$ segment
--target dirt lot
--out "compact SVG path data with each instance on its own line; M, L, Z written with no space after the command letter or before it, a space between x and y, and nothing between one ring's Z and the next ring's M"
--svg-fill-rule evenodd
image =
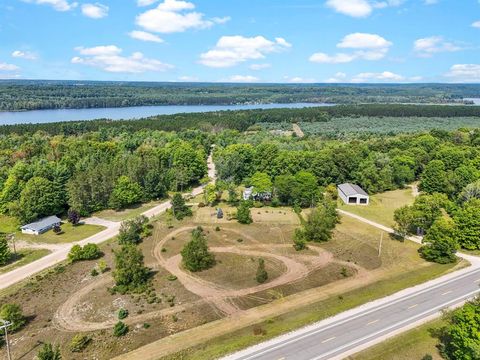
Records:
M162 218L155 223L152 236L139 245L145 256L145 263L154 270L151 290L141 295L111 295L108 289L113 283L110 272L93 278L89 273L97 262L82 262L59 267L35 279L21 289L0 294L0 304L13 302L21 305L29 318L28 326L12 336L15 358L33 359L41 341L61 343L63 359L107 359L176 333L228 316L238 316L248 309L265 304L294 295L300 300L302 292L310 292L309 298L322 293L322 287L328 287L331 293L338 283L339 289L360 286L405 270L409 271L427 266L418 256L415 244L397 242L385 236L382 253L378 256L379 230L345 217L335 231L334 237L329 243L310 245L308 250L297 252L292 248L293 219L299 219L292 211L268 208L255 209L262 221L244 226L235 222L219 223L204 215L212 212L212 208L202 208L192 217L173 224L173 228L168 228ZM198 226L199 215L211 250L217 258L217 265L209 270L194 275L183 269L179 253L191 236L191 230ZM130 333L121 339L113 337L111 328L117 320L117 313L120 308L128 309L129 316L125 321L130 327ZM82 354L71 353L67 345L76 333L86 333L94 339ZM255 282L256 265L259 257L265 258L269 280L262 285ZM113 256L112 251L116 246L114 241L101 246L107 262L112 267Z

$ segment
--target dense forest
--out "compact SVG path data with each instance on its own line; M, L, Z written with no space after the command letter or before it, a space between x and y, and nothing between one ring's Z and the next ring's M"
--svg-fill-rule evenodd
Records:
M480 97L480 86L460 84L247 84L172 83L71 81L45 81L5 80L0 82L0 111L36 110L41 109L121 107L147 105L222 105L260 103L290 103L301 102L346 104L359 103L461 103L463 98Z
M197 129L209 132L216 132L226 129L232 129L244 131L257 124L270 123L278 124L287 123L305 123L312 127L321 122L328 126L341 120L345 129L356 125L349 124L349 120L358 123L362 117L375 118L376 123L381 122L388 125L387 118L399 118L407 121L411 118L418 118L418 122L422 122L424 118L434 118L451 119L453 129L474 123L480 116L480 106L412 105L392 104L366 104L362 105L350 105L330 106L296 109L267 109L181 114L156 116L137 120L122 120L114 121L106 119L87 121L53 123L8 125L0 126L0 134L6 134L15 133L19 134L30 133L41 130L53 135L58 134L72 135L105 129L115 129L122 128L126 131L150 130L177 131L188 129ZM469 118L469 123L455 126L455 118ZM406 126L399 124L397 133L409 130ZM435 128L435 123L431 127Z
M22 222L29 222L46 215L63 214L70 208L84 215L106 208L120 209L129 205L165 197L169 190L183 190L190 185L198 183L207 173L206 159L211 144L210 135L196 131L188 131L178 134L153 131L129 133L118 130L94 132L78 136L52 136L41 133L23 136L19 135L2 136L0 143L0 212L16 217Z

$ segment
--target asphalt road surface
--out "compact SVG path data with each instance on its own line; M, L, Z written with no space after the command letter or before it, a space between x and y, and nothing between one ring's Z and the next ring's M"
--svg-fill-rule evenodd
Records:
M323 360L341 359L361 349L365 348L375 340L384 338L410 326L411 327L425 319L431 318L439 313L443 309L461 304L466 300L470 299L480 292L480 269L477 268L450 279L401 297L393 297L391 301L372 308L363 310L352 316L322 325L322 322L304 329L299 330L226 357L229 360Z

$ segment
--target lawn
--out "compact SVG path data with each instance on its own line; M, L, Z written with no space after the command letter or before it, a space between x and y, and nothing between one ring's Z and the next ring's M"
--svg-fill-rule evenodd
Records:
M431 330L441 328L445 323L441 320L436 320L410 330L354 355L347 358L349 360L401 360L422 359L426 354L430 354L434 360L439 360L443 359L440 355L436 347L438 340L431 335Z
M51 251L44 249L23 249L19 251L18 250L17 254L10 263L4 266L0 267L0 274L8 272L37 260L49 254Z
M61 227L63 232L58 235L53 232L53 230L50 230L40 235L33 235L23 234L19 232L15 235L17 240L23 240L28 242L43 243L51 244L66 243L76 242L82 240L91 236L105 229L105 227L97 225L82 224L75 226L67 222L61 224Z
M119 211L114 210L110 209L103 210L93 214L93 216L107 220L114 221L122 221L134 218L140 215L144 212L160 204L166 200L161 201L154 201L146 203L134 205Z
M395 224L393 218L395 210L405 205L409 205L413 203L414 199L411 188L406 188L377 194L370 196L370 204L366 206L345 205L340 199L338 200L339 208L340 209L353 213L386 226L391 227Z

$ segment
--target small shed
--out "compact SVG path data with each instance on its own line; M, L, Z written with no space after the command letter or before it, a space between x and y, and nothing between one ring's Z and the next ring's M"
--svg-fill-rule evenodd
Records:
M354 205L369 205L369 196L360 186L353 184L349 183L345 183L337 186L337 190L338 188L338 193L339 197L343 200L345 204Z
M222 219L224 216L223 210L220 208L218 208L217 211L217 219Z
M247 187L249 188L245 188L245 190L243 192L243 200L245 200L246 201L251 199L253 194L253 187Z
M57 225L61 225L61 219L56 216L50 216L45 218L44 218L37 221L23 226L21 228L22 233L27 234L34 235L38 235L43 233L51 229Z

